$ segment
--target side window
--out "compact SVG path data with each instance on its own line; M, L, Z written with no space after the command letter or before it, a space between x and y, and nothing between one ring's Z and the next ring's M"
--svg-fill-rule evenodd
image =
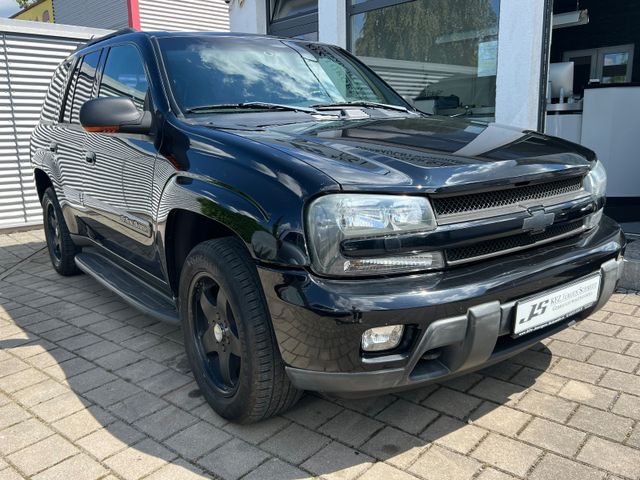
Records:
M73 100L74 93L78 75L82 62L81 58L76 64L69 80L69 84L64 102L64 110L61 122L70 122Z
M109 50L100 85L99 92L99 97L131 97L139 110L143 111L148 88L148 83L142 59L136 47L132 45L122 45L113 47Z
M71 60L66 60L57 68L53 76L45 97L41 114L40 122L57 122L57 119L66 83L68 72L71 65Z
M94 84L96 73L100 58L101 51L98 51L85 55L82 61L77 78L75 79L73 101L70 123L79 123L79 111L83 104L92 98Z

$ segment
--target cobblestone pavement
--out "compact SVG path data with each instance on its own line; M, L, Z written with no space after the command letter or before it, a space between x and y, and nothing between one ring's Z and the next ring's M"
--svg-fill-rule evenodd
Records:
M157 322L129 307L85 275L69 278L60 277L50 267L40 231L0 235L0 479L193 479L198 478L297 479L318 477L336 479L465 479L498 480L516 478L567 480L640 478L640 296L632 292L616 294L603 311L512 359L487 370L415 391L356 401L332 401L308 394L293 411L253 426L231 425L213 413L205 403L187 369L179 329Z

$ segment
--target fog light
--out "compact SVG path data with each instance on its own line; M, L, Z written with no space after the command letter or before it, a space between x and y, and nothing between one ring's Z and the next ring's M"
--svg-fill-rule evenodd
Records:
M364 351L371 352L387 350L397 347L401 341L404 328L404 325L394 325L392 326L388 326L373 328L364 332L362 336L362 347Z

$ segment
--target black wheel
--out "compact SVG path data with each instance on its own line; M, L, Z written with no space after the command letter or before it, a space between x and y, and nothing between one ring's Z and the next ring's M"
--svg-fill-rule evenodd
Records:
M243 245L238 239L227 237L204 242L193 249L186 260L180 277L180 309L183 325L186 352L195 378L204 396L215 411L223 417L242 423L251 423L277 414L291 407L302 394L292 386L285 372L272 328L266 304L255 268Z
M42 199L44 231L51 262L56 271L60 274L66 276L76 275L80 272L75 263L74 259L77 249L71 238L54 190L51 187L46 189Z

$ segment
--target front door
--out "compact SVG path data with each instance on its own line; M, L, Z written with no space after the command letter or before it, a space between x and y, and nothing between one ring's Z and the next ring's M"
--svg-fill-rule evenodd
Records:
M153 137L147 135L114 133L87 133L85 147L87 159L83 187L85 196L84 205L91 213L91 227L99 243L128 263L160 276L159 265L155 256L152 216L152 192L154 165L156 154ZM132 44L122 44L109 48L99 84L98 97L131 97L142 113L147 108L149 85L142 58L136 46Z

